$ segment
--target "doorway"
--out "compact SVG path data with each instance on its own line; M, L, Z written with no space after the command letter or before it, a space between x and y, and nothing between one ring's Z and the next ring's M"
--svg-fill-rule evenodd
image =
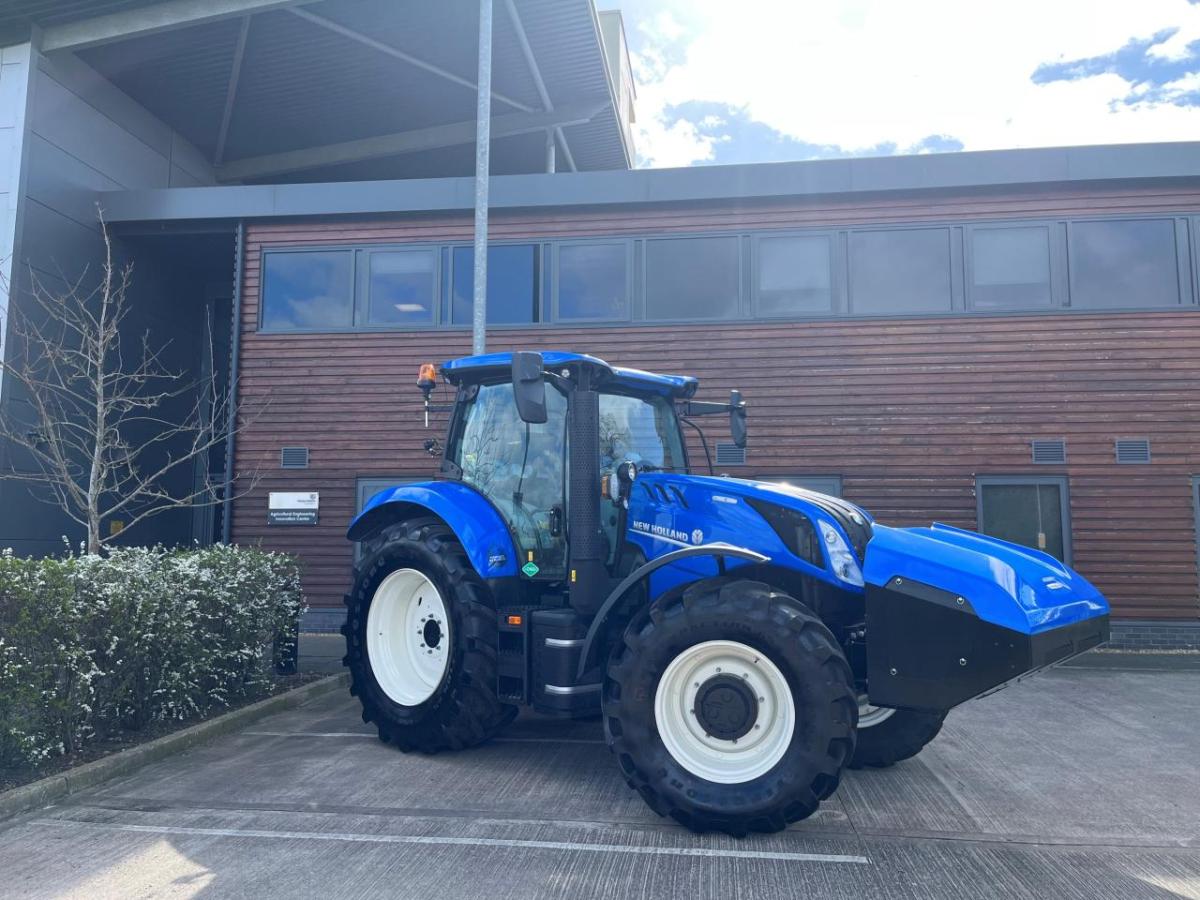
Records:
M1004 540L1043 551L1068 564L1071 560L1071 546L1069 520L1068 482L1066 476L978 476L977 481L977 519L980 532Z

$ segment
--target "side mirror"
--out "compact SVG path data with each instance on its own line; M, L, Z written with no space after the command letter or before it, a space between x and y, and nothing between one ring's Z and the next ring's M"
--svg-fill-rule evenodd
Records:
M530 352L514 352L512 358L512 372L514 397L519 417L525 422L531 424L541 424L547 422L548 418L546 405L543 361L540 353Z
M747 440L747 420L746 405L739 390L732 390L730 394L730 429L734 444L740 448L745 448Z

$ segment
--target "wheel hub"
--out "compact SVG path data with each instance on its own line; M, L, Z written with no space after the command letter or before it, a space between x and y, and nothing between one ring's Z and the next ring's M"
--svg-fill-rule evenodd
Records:
M403 706L417 706L432 697L448 670L452 639L447 608L438 590L428 576L415 569L402 568L389 573L377 586L368 611L365 638L368 663L375 680L390 699Z
M750 732L758 716L758 704L756 696L743 679L724 674L711 677L700 686L695 703L695 714L698 722L707 734L719 739L733 741L743 737Z
M657 732L668 753L687 771L708 781L727 784L748 782L770 771L785 755L795 730L795 709L790 687L782 672L762 651L736 641L714 640L696 644L683 650L667 665L656 687L654 713Z

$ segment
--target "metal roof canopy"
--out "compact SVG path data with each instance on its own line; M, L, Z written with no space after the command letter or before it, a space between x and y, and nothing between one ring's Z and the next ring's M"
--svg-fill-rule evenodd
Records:
M398 3L394 0L107 0L98 2L11 0L0 13L0 35L11 41L35 25L44 54L72 52L200 149L225 182L261 183L413 178L468 174L472 169L476 103L478 0ZM543 172L547 159L547 133L553 134L560 161L583 170L629 167L630 161L617 114L592 0L501 0L495 16L492 59L493 173Z
M1200 142L1164 143L973 152L613 172L591 172L568 175L512 175L491 179L489 203L491 210L583 206L635 205L645 203L714 202L791 197L941 190L996 190L1024 186L1200 179ZM473 209L475 188L471 178L440 178L427 180L168 189L101 193L110 222L134 222L458 211Z

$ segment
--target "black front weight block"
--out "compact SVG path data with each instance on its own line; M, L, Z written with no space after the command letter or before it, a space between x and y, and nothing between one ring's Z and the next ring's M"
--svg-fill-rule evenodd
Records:
M917 582L895 578L883 587L868 584L866 594L867 666L868 697L872 705L927 710L945 710L1004 685L1027 674L1062 661L1109 640L1109 616L1098 616L1030 635L979 619L968 598Z

